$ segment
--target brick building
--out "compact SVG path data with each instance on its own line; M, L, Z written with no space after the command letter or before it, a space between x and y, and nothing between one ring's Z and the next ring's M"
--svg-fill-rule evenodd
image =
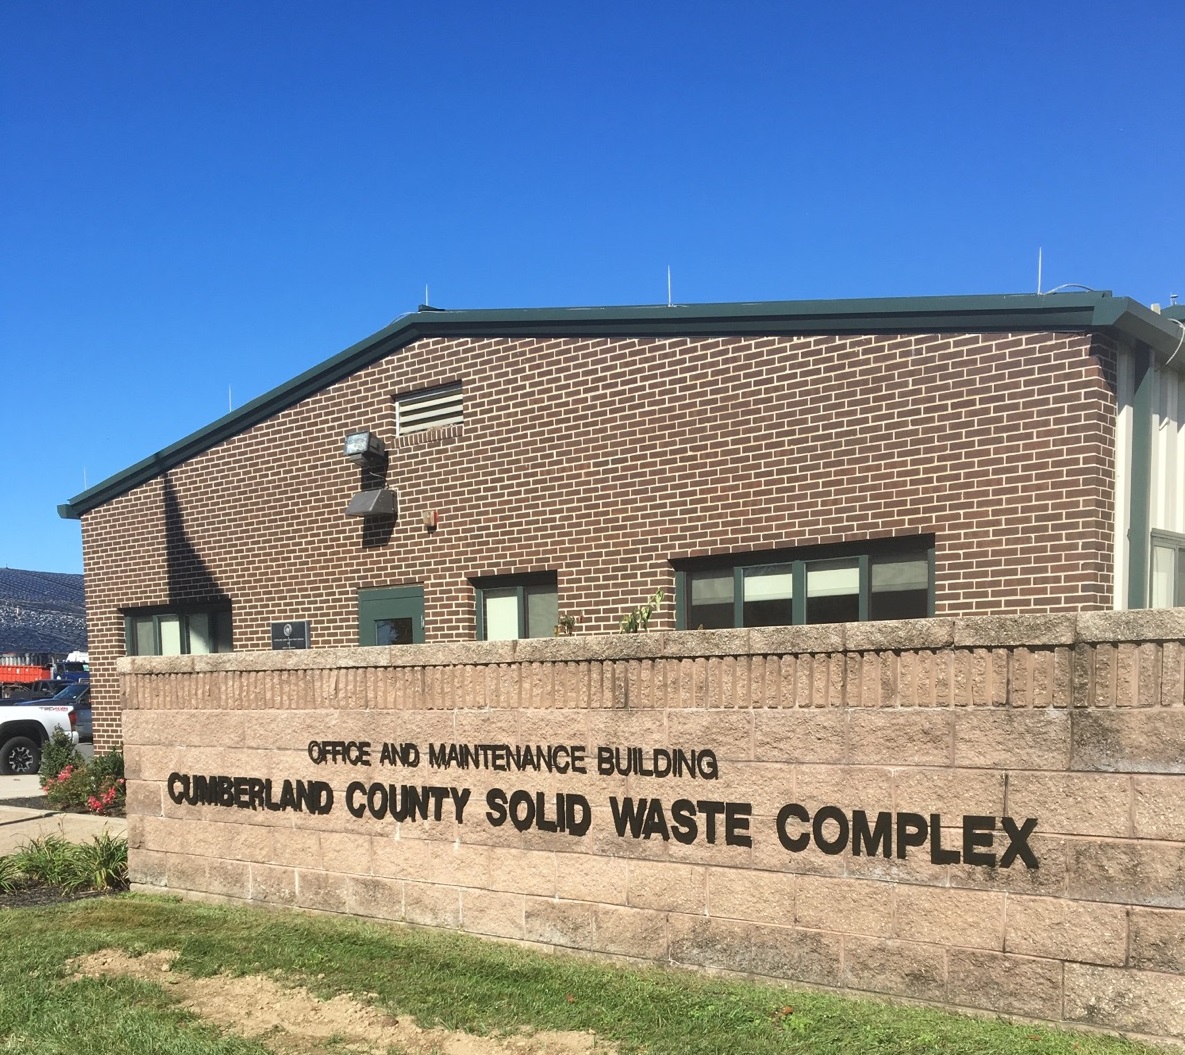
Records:
M1068 612L1185 604L1185 355L1182 323L1122 297L1072 294L519 311L419 310L218 421L75 497L59 511L82 522L96 736L104 744L120 737L114 661L122 655L270 649L277 628L307 629L310 647L549 635L569 615L578 634L614 632L622 615L663 587L666 597L650 626L686 629L913 617ZM348 458L342 442L353 434L358 449Z

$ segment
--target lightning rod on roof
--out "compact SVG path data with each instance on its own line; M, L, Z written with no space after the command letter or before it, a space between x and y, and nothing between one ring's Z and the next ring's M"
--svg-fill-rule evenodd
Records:
M1042 291L1042 247L1039 247L1038 252L1038 267L1037 290L1038 295L1040 295Z
M671 269L670 265L667 265L667 289L668 299L667 301L668 307L672 307L671 277Z
M228 412L233 412L233 407L232 386L228 384Z
M429 287L426 282L424 293L424 306L430 306L429 291Z

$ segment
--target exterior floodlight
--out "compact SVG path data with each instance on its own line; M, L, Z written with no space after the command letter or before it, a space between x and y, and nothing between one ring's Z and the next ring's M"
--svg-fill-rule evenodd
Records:
M395 492L385 488L378 488L360 492L351 499L347 507L346 516L368 517L395 516L397 509L397 502Z
M383 462L386 458L386 450L381 438L374 433L367 431L360 431L347 435L344 446L344 454L348 459L361 466L368 466Z

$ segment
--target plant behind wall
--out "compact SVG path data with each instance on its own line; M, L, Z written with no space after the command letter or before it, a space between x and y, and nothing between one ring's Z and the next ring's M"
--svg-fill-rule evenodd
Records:
M661 586L648 600L622 617L620 624L620 632L624 634L644 632L648 630L648 624L653 615L660 607L665 595L665 591Z

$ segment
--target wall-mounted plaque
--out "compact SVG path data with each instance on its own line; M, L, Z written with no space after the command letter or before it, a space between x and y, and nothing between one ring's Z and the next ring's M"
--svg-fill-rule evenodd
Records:
M309 649L310 624L308 620L298 621L271 622L271 646L273 650Z

